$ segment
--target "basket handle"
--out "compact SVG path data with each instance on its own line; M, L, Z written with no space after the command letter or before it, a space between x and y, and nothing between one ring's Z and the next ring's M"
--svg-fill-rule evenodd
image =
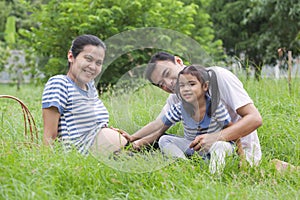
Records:
M0 98L5 98L12 99L18 102L21 106L23 114L24 120L25 137L29 136L28 135L27 130L27 125L29 126L30 136L31 141L33 144L36 138L36 141L38 141L38 131L36 125L36 124L32 115L26 105L19 99L13 96L9 95L0 95Z

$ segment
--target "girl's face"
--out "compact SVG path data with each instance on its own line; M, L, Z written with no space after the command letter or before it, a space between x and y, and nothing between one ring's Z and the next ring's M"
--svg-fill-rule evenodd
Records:
M79 87L85 90L87 89L86 84L95 78L99 75L102 69L103 62L105 55L105 50L101 47L99 46L87 45L83 48L83 51L78 54L76 58L74 58L71 51L69 51L68 56L68 61L70 62L70 66L69 70L67 74Z
M179 77L179 91L180 95L185 101L194 105L197 105L198 103L199 102L205 100L205 93L206 93L208 89L208 85L207 83L203 84L194 76L190 74L181 74Z

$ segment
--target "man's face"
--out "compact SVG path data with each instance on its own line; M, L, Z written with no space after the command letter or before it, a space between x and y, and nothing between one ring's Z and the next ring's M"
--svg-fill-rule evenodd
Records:
M156 85L165 91L169 93L174 93L177 79L179 72L183 69L183 65L179 63L174 63L171 61L158 61L157 63L156 61L156 66L152 73L151 78L151 79L155 85Z

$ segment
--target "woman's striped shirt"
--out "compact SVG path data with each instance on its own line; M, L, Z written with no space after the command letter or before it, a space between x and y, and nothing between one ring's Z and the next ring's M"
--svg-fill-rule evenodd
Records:
M75 147L80 152L86 154L88 149L91 147L98 132L102 127L107 127L109 119L109 115L107 110L102 101L99 99L98 94L93 82L88 83L87 86L88 90L86 92L80 88L68 77L64 75L56 75L48 80L47 84L45 86L42 99L42 108L48 108L53 106L57 108L60 114L58 129L58 139L65 145L62 145L68 149Z

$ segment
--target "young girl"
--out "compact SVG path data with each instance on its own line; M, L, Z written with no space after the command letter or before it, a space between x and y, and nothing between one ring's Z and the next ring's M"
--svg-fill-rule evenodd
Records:
M51 145L55 139L60 141L66 149L75 148L81 153L85 154L92 148L97 152L105 153L117 150L126 144L126 139L117 132L111 129L107 128L109 117L108 112L102 101L98 98L98 94L94 84L94 78L98 76L101 71L106 49L105 45L98 37L91 35L83 35L76 38L73 42L67 56L69 64L69 69L66 75L57 75L50 78L45 86L42 99L42 108L44 127L44 134L43 141L45 145Z
M169 135L163 135L159 140L159 146L161 150L165 155L180 158L186 159L186 156L190 156L196 153L203 157L205 159L210 159L210 163L209 168L211 173L221 172L225 164L225 156L231 154L234 150L233 142L219 141L215 142L209 149L201 149L196 152L190 147L191 143L198 135L214 133L219 131L231 124L231 119L227 110L220 100L217 81L214 71L203 68L204 67L189 66L180 71L179 73L176 85L176 93L181 102L173 105L167 113L161 118L164 125L160 132L163 133L172 125L182 120L184 128L184 137Z

